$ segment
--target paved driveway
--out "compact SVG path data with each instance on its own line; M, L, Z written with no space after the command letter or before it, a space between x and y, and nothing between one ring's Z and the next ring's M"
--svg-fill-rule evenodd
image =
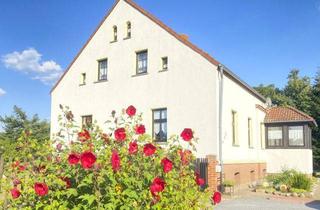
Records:
M320 201L298 202L294 200L281 200L273 198L261 197L247 197L243 198L238 198L224 201L214 208L214 210L312 210L316 209L320 210Z

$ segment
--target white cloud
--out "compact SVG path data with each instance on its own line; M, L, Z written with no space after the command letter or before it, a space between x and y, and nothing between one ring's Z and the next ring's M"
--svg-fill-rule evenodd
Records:
M40 80L42 82L46 84L51 84L57 80L60 76L62 74L62 70L61 66L52 60L44 61L41 60L42 55L34 48L30 48L19 52L16 51L2 56L2 61L6 67L6 68L11 69L25 73L31 75L32 79Z
M1 87L0 89L0 97L6 94L6 90L5 92Z

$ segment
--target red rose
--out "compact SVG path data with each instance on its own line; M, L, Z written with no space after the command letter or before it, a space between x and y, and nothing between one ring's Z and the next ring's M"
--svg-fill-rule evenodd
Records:
M13 199L15 199L19 198L21 194L19 190L15 187L16 188L11 189L10 191Z
M44 195L48 194L48 186L44 183L35 183L34 188L37 195L42 196L46 196Z
M221 193L219 192L214 192L212 198L212 200L214 204L215 205L221 202Z
M166 183L161 178L157 177L153 180L153 181L151 185L150 186L150 191L154 197L155 196L158 195L156 194L163 191L165 187Z
M197 172L195 172L195 180L197 184L197 185L201 186L205 184L205 180L202 178L201 178L199 173Z
M182 165L187 165L191 159L192 155L192 152L190 150L186 150L184 151L180 150L178 151L181 159Z
M72 184L71 181L68 177L62 177L61 179L65 182L66 186L67 189L71 187Z
M161 160L161 165L162 163L164 173L167 173L171 171L173 166L173 165L172 161L167 158L165 158Z
M71 154L70 153L68 159L69 165L73 165L78 164L78 163L80 159L79 155L74 153Z
M122 142L120 141L124 141L126 137L126 133L124 128L119 128L117 129L116 129L114 133L115 137L116 140Z
M14 179L13 181L13 185L16 186L22 183L21 182L19 179Z
M120 157L117 151L114 150L112 153L111 161L113 170L116 172L117 171L120 169Z
M156 148L153 144L149 143L145 145L144 148L144 153L146 156L150 156L154 154L156 152Z
M136 108L135 107L131 105L132 106L129 106L126 110L127 115L130 117L134 116L136 113Z
M12 165L13 168L18 167L20 165L20 161L15 161Z
M22 165L21 165L18 167L19 171L24 171L26 168L26 166Z
M193 133L192 129L188 128L185 128L180 135L183 139L183 140L188 141L190 141L193 137Z
M88 130L84 129L83 131L78 133L78 137L81 142L84 142L90 139L91 138L90 134Z
M138 134L144 134L146 130L144 125L137 125L135 128L135 133Z
M138 145L136 141L132 142L130 142L129 145L129 150L128 148L129 154L134 154L138 152Z
M89 152L85 152L81 154L80 158L81 164L84 169L88 169L92 167L96 161L97 158L96 157L92 152L88 151Z

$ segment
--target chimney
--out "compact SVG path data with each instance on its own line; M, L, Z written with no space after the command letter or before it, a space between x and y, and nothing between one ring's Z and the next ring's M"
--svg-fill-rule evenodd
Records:
M189 36L186 34L180 34L180 37L183 39L188 41L189 40Z

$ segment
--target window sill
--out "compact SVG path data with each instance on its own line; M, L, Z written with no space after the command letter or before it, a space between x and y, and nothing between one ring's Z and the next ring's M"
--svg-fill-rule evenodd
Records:
M127 40L132 38L130 37L127 37L123 38L123 40Z
M119 40L112 40L114 41L110 41L110 43L115 43Z
M250 146L249 149L256 149L252 146Z
M100 80L93 82L96 83L101 83L109 81L106 79L104 80Z
M167 145L169 143L166 141L154 141L155 144L162 145Z
M141 76L148 75L147 71L146 73L141 73L130 76L132 77L136 77Z
M158 71L159 73L163 72L167 72L169 70L167 69L163 69Z
M233 147L240 147L240 145L238 144L232 144Z
M85 86L87 84L85 83L81 84L78 85L80 86Z

